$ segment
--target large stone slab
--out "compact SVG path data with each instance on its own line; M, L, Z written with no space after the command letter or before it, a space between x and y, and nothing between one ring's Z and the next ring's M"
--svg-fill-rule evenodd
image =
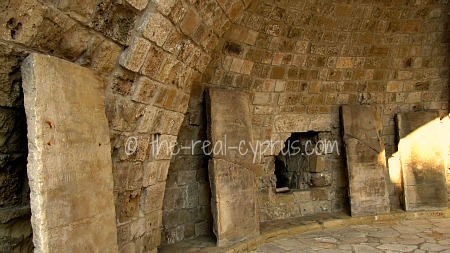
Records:
M28 128L28 173L31 195L33 238L36 253L61 252L117 252L117 232L116 228L112 170L108 123L105 115L104 100L104 86L100 78L89 70L63 60L33 53L24 62L22 67L24 98Z
M213 158L209 164L209 174L212 193L212 210L214 219L213 228L219 246L224 246L240 240L259 235L260 230L257 200L257 191L256 176L253 167L253 157L250 145L253 144L251 110L251 95L248 93L222 89L210 89L207 96L208 110L208 134L213 146L222 147L222 152L217 148L210 153Z
M211 159L209 166L209 175L211 184L212 196L212 210L214 221L214 232L217 236L218 246L225 246L237 241L254 237L259 235L260 228L258 212L257 195L257 187L255 174L247 168L225 160L219 159Z
M255 142L253 140L252 129L251 94L232 90L211 88L208 92L207 97L208 123L209 121L208 136L212 143L210 152L212 157L224 159L240 164L248 168L252 168L254 164L253 159L254 158L251 145Z
M404 206L406 211L433 210L441 210L447 208L447 196L445 166L446 151L446 137L449 134L441 122L437 111L430 111L426 112L414 112L398 114L396 118L399 141L398 148L400 157L402 172L402 180L404 195Z
M341 107L341 120L345 145L349 183L349 191L351 214L353 216L370 215L390 212L389 196L386 179L387 175L385 154L383 141L380 135L382 126L380 108L372 106L347 105Z

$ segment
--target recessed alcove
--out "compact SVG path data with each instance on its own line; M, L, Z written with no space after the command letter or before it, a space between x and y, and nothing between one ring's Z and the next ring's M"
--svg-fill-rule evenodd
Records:
M263 179L260 190L260 197L265 202L260 209L261 223L273 220L344 211L348 210L347 177L345 170L344 153L339 128L326 129L325 127L319 129L313 128L309 131L294 131L285 137L282 149L266 161L268 180Z
M288 190L307 190L316 187L323 187L331 185L331 176L324 167L326 166L327 153L331 153L335 147L337 152L337 144L325 138L331 133L323 132L310 131L306 132L294 133L285 141L284 147L274 159L276 182L276 189L285 189L277 191L284 192Z

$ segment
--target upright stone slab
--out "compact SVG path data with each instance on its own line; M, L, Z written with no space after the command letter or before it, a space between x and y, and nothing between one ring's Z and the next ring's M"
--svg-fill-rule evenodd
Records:
M447 209L447 195L445 165L445 143L448 132L441 123L439 117L439 113L434 111L428 112L414 112L399 114L396 117L399 142L398 150L399 150L402 172L402 177L404 196L404 206L406 211L435 210Z
M215 89L211 88L208 92L207 100L208 106L208 120L209 122L208 135L212 143L211 148L211 156L215 158L220 158L243 165L251 169L254 164L253 160L254 156L250 144L253 144L251 102L251 94L244 92L235 91L223 89Z
M250 146L253 142L251 123L251 95L247 93L222 89L210 89L207 96L208 110L208 134L212 144L211 154L213 158L209 164L209 173L212 192L212 209L214 220L214 230L219 246L224 246L240 240L259 235L260 228L258 211L256 177L253 169L253 158Z
M240 240L252 238L259 235L259 222L256 186L257 188L255 174L249 169L234 163L221 159L212 159L209 163L209 175L211 184L212 196L212 207L214 222L214 232L217 236L218 246L225 246Z
M371 215L375 214L388 213L390 210L389 196L386 178L387 174L384 144L379 132L380 133L382 127L380 111L378 107L371 106L351 105L341 106L341 115L346 154L349 183L349 192L351 212L351 216Z
M117 252L117 232L116 228L112 170L108 123L105 115L104 98L104 86L100 78L91 71L69 62L52 57L32 53L24 62L22 67L24 98L28 128L28 173L31 195L33 238L35 253L62 252Z

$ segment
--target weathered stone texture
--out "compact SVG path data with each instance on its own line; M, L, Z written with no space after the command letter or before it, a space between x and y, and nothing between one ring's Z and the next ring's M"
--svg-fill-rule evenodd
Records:
M138 72L144 63L145 58L149 50L151 45L150 42L145 39L137 37L135 37L131 42L129 47L124 51L123 51L119 60L119 63L124 67L134 72Z
M386 213L390 211L389 196L387 185L387 178L386 161L383 141L379 133L381 130L382 123L380 118L381 112L379 108L372 106L342 106L341 111L343 134L343 138L345 143L349 186L349 194L351 211L351 215L355 216Z
M228 161L243 165L244 167L253 168L253 155L251 151L251 145L254 145L253 138L252 127L251 122L252 122L250 110L251 101L249 93L240 92L222 89L210 89L207 96L209 125L208 128L208 134L211 141L210 151L213 158L225 159Z
M116 231L109 135L104 108L103 92L104 86L100 78L91 71L59 59L32 53L25 61L22 68L26 111L29 137L28 175L30 181L32 214L32 222L34 234L33 241L37 252L83 252L87 250L117 252Z
M364 104L377 104L382 110L382 126L380 136L385 143L386 157L390 158L396 151L394 117L396 113L432 109L439 110L442 116L448 111L448 66L443 62L448 61L448 30L444 2L424 3L419 1L414 5L382 3L371 1L349 5L336 1L318 1L314 2L294 1L253 1L238 21L231 26L221 39L214 53L214 58L203 77L208 85L253 92L253 128L255 140L286 140L291 132L319 129L339 129L339 105ZM271 201L270 192L261 190L264 201L260 201L262 212L270 212L274 218L286 217L284 213L295 214L298 210L293 205L286 207L284 201ZM392 208L399 208L400 187L389 185ZM335 164L337 171L332 180L341 180L345 166L344 159L338 158ZM273 170L266 169L261 180L262 189L269 189ZM241 69L246 61L253 63L249 74ZM221 3L222 8L227 12L231 5ZM267 162L262 166L269 168L274 165ZM310 120L318 120L314 126L310 124Z
M5 43L0 43L0 59L1 63L0 72L0 151L0 252L31 252L33 248L30 218L31 214L29 204L30 201L27 175L26 170L27 159L26 120L23 105L23 97L21 89L21 82L20 63L26 56L22 49L19 49Z
M206 121L205 112L202 112L195 121L190 117L185 117L182 126L179 131L177 140L180 146L187 147L175 154L170 165L167 181L164 202L164 207L162 235L162 245L166 245L200 236L213 236L212 227L211 198L211 192L207 169L208 159L201 149L202 142L206 140ZM197 91L192 94L197 98ZM193 143L198 143L193 147Z
M209 89L207 98L208 108L208 135L212 145L209 151L213 159L209 163L209 173L212 195L212 211L214 219L214 233L216 234L218 246L224 246L242 239L250 238L259 234L259 219L257 203L256 173L252 153L249 147L254 144L252 135L250 109L250 95L246 93L220 89Z
M74 19L79 21L85 24L89 21L93 14L95 10L97 2L94 0L82 0L78 2L71 1L67 0L58 0L54 3L57 8L66 13L71 17Z
M33 251L32 234L32 230L31 225L29 220L31 214L29 204L20 207L6 208L0 210L0 252L13 252L28 253Z
M95 30L100 32L106 36L122 44L127 45L131 37L132 32L136 24L137 10L131 7L124 4L121 4L117 1L110 0L106 0L98 3L92 18L88 25Z
M259 235L259 223L256 180L255 174L251 170L228 161L220 159L211 159L209 166L209 171L212 193L212 209L214 220L214 232L217 238L218 246L224 246L243 239L249 239L255 236Z
M404 196L404 207L406 211L429 210L438 210L447 208L446 176L445 171L445 149L448 144L445 137L448 133L448 129L446 129L440 121L438 112L433 111L427 112L416 112L399 114L396 116L399 141L399 152L402 171L402 177Z
M1 38L6 41L14 41L26 45L30 45L34 36L39 32L35 27L39 26L43 20L43 14L46 10L39 1L33 0L22 0L20 1L2 1L0 8L2 15L0 22L2 25L0 29Z
M115 180L121 195L127 186L137 190L143 183L141 191L134 190L129 193L135 200L148 187L164 179L164 170L154 171L154 162L166 164L170 156L165 152L156 162L149 158L151 136L161 131L165 140L177 139L182 120L188 106L189 133L180 140L205 139L203 86L223 86L252 94L252 130L254 140L284 142L293 131L321 129L332 132L339 142L339 151L343 145L339 137L339 106L347 104L376 104L381 106L383 126L381 136L385 143L386 156L392 161L397 157L394 114L420 110L439 110L441 115L448 113L448 18L446 1L417 1L413 4L367 1L350 5L339 1L207 0L203 1L181 0L70 1L66 0L7 0L0 3L0 39L0 59L0 104L6 110L22 108L19 65L28 52L40 52L66 59L94 70L110 82L107 88L107 114L110 121L113 157L119 164L117 170L136 170L129 178ZM274 183L272 156L281 150L278 146L274 152L265 153L255 170L262 174L260 181L260 199L261 221L341 210L346 206L345 162L342 156L327 157L325 174L314 179L318 185L327 184L330 174L332 182L324 191L328 197L308 198L313 193L276 195L271 187ZM170 192L180 193L179 203L168 200L173 208L165 212L165 217L199 214L190 223L181 218L171 223L164 232L171 240L161 239L169 243L209 233L211 222L204 204L194 207L197 198L205 203L205 180L191 181L193 171L178 174L178 170L197 170L199 178L206 174L207 164L200 162L193 168L179 162L171 165L173 174ZM119 244L122 252L155 251L160 238L154 227L144 234L143 214L134 211L128 222L119 225ZM139 143L137 152L127 157L124 151L127 138L137 135ZM391 188L391 206L397 208L402 190L399 181ZM185 152L181 159L204 161L206 157L198 147L193 158ZM19 189L17 180L11 180L14 189ZM189 180L182 182L185 175Z
M21 87L20 62L25 58L25 54L22 50L18 50L11 46L4 43L0 43L0 60L2 63L0 67L0 106L5 107L21 107L23 103L23 98L21 92Z

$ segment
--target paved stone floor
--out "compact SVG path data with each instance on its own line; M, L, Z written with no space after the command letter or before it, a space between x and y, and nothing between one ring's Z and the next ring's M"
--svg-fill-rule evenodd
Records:
M441 252L450 253L450 219L440 218L438 219L410 220L378 222L367 225L354 225L345 227L323 230L319 232L307 233L300 234L261 245L251 253L263 252L270 253L281 253L286 252L293 253L308 252L331 253L344 253L349 252L361 253L384 252L412 252L416 253L433 252Z

